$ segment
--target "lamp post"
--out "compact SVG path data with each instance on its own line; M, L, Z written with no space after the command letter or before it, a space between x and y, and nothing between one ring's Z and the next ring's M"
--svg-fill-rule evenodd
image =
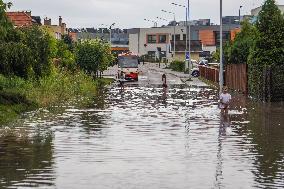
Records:
M222 0L220 0L220 58L219 75L219 83L220 93L222 92L223 86L224 85L223 76L224 72L223 67L223 26L222 13L223 5Z
M155 21L147 19L144 19L144 21L146 21L154 23L154 27L157 27L158 23Z
M114 23L110 25L102 24L100 25L109 27L110 33L109 42L111 46L112 43L111 39L112 33L111 29L112 31L112 26L113 26L116 24ZM103 31L102 30L102 32L103 32Z
M241 10L243 6L240 6L239 9L239 24L241 24Z
M156 17L157 19L165 21L169 21L168 20L160 17Z
M165 10L161 10L161 11L166 13L171 14L174 16L174 41L173 56L173 57L175 61L176 53L176 17L174 12L167 11Z
M186 8L186 45L185 56L186 56L188 52L188 62L187 66L189 70L189 77L191 78L190 66L191 60L191 53L190 55L191 49L191 44L190 27L190 19L189 4L189 0L187 2L187 6L175 3L170 3L173 5L181 7Z
M112 45L111 36L112 38L112 26L116 25L115 24L114 22L113 24L111 24L109 28L110 30L110 38L109 42L110 40L110 45Z

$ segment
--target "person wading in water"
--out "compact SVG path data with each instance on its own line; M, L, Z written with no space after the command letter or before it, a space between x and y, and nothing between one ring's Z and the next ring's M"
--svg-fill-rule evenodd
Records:
M165 72L162 76L163 87L166 88L167 88L167 82L166 79L167 81L166 76Z
M119 77L119 81L121 89L124 89L125 75L122 70Z

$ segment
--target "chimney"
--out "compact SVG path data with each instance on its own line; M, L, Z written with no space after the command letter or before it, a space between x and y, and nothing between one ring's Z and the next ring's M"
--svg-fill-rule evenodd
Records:
M62 18L63 17L59 16L59 26L62 26Z
M45 19L44 17L44 25L50 26L51 24L51 19L49 18L48 20L47 16Z
M26 14L31 17L31 11L25 11Z

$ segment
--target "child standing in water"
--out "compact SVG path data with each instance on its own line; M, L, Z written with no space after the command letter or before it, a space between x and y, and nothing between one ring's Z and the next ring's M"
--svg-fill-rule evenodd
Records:
M228 92L228 88L225 86L224 86L221 94L220 95L220 105L221 113L223 114L225 114L223 113L228 114L228 110L231 99L231 95Z

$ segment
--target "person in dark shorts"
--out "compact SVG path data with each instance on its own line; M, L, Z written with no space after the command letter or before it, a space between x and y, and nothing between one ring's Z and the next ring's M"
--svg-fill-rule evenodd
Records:
M119 81L121 89L124 89L125 75L122 70L119 77Z
M162 76L163 87L166 88L167 88L166 74L164 73Z

